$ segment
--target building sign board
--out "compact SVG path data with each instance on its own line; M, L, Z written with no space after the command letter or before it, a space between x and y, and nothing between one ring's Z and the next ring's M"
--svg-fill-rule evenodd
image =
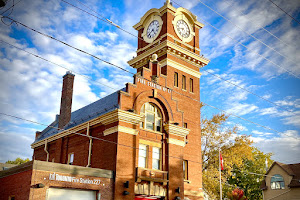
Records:
M166 92L171 93L172 90L168 88L164 87L153 82L151 82L141 78L137 78L137 81L142 84L147 85L155 89L156 89Z
M101 180L99 179L80 178L75 177L71 176L63 175L55 173L50 173L49 176L49 180L54 181L68 182L75 183L88 184L99 185L101 184Z

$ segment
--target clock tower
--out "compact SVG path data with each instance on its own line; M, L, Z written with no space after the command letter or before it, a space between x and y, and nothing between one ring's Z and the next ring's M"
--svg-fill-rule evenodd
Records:
M197 21L197 17L188 10L182 7L176 8L167 0L164 6L158 9L154 8L147 11L137 24L133 26L138 32L138 41L137 56L130 60L128 64L137 70L133 84L140 88L144 85L152 87L152 92L148 93L145 91L135 95L136 101L149 102L154 105L158 105L158 109L162 112L162 154L162 166L161 170L167 173L168 179L162 185L166 190L165 198L170 200L177 199L203 199L202 180L201 139L200 114L200 69L209 63L209 60L200 54L199 39L199 30L205 26ZM135 189L146 183L147 180L139 179L137 174ZM143 140L149 140L154 141L154 139L149 138L150 134L145 134L148 136L142 136L142 130L138 136ZM139 112L142 108L137 104L131 108L139 114L144 111ZM152 184L157 184L154 179L149 184L149 192ZM139 197L139 190L137 188L135 193L137 198ZM145 116L145 122L147 126L147 116ZM149 180L153 171L150 171ZM146 129L144 124L140 127Z

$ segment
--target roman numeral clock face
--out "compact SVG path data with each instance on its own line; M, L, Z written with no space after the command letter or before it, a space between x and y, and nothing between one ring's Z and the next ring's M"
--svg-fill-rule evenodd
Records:
M179 34L184 38L188 38L190 35L190 30L188 24L183 20L178 20L176 24L176 27Z
M158 32L159 28L159 22L157 20L153 20L149 25L147 31L147 37L150 39L154 37Z

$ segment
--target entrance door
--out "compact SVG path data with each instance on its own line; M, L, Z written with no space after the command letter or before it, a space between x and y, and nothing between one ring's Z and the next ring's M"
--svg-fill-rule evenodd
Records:
M47 192L47 200L95 200L96 198L96 193L95 191L83 190L74 189L56 188L49 188Z

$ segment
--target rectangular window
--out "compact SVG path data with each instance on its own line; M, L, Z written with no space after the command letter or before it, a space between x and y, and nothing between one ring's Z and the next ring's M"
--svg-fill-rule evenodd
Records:
M186 76L183 75L182 78L182 89L185 90L186 90Z
M138 166L141 167L146 168L147 166L147 152L148 146L143 144L139 144L139 155Z
M152 164L152 169L155 169L160 170L161 168L161 149L157 147L153 147Z
M183 160L183 172L184 180L188 180L188 161L187 160Z
M190 92L194 92L193 81L192 77L191 79L190 77Z
M74 153L70 153L69 155L68 153L68 163L69 165L73 165L74 159Z
M9 200L15 200L15 196L9 196Z
M187 128L187 123L184 123L184 128Z
M174 74L174 86L177 87L178 87L178 74L176 71Z
M154 130L154 121L155 117L153 113L146 113L146 129Z

